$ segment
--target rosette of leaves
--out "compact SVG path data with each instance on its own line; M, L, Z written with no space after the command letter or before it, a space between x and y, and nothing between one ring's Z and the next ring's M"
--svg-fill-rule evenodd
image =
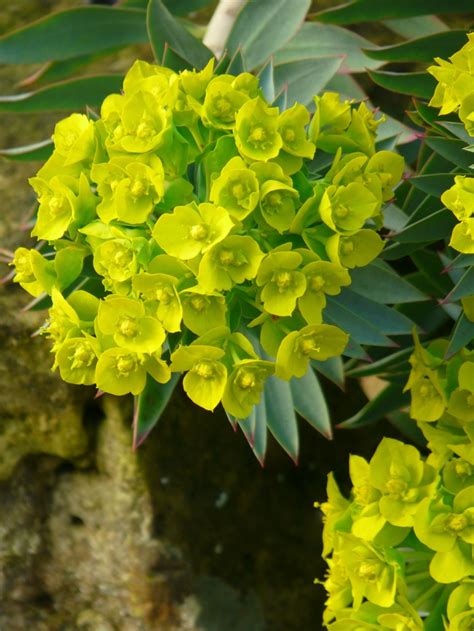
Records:
M383 209L401 180L404 158L389 150L377 150L376 135L383 118L377 117L363 104L353 104L330 92L316 98L314 117L301 103L286 109L267 101L263 80L249 73L230 74L210 60L202 70L179 70L136 61L125 77L122 93L106 96L97 119L76 113L57 124L53 137L55 151L30 182L38 195L37 220L32 234L43 241L38 249L19 248L14 256L15 280L33 296L38 307L50 306L45 332L51 339L61 377L73 383L96 384L104 393L137 395L135 426L138 443L156 421L180 374L184 373L183 387L192 401L210 411L222 403L232 423L239 423L260 460L265 452L267 427L294 459L298 454L297 410L325 435L331 434L329 414L315 370L341 383L342 357L363 357L362 344L392 345L387 333L409 333L413 321L388 307L350 290L353 272L373 261L385 246L376 229L382 224ZM361 318L373 319L374 327L352 326L360 302ZM313 156L320 141L325 148L325 164L318 166ZM348 137L342 150L338 139Z

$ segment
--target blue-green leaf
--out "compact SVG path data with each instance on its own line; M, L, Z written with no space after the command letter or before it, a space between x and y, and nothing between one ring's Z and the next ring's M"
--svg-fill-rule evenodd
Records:
M331 381L340 388L343 389L345 384L344 363L343 365L342 357L337 356L324 361L319 361L313 360L311 364L313 368L326 378Z
M369 322L364 313L355 313L346 305L332 297L328 297L324 315L325 320L329 318L334 323L352 336L354 340L360 344L366 344L376 346L392 346L396 345L392 341L370 322Z
M353 291L379 303L394 304L408 303L421 301L429 299L427 297L404 278L400 276L387 264L380 260L376 260L367 266L361 268L357 268L351 271L352 282L351 287Z
M319 381L311 367L303 377L298 379L292 378L290 382L291 393L296 411L301 416L328 439L332 439L332 431L329 410L322 390Z
M238 15L226 44L226 47L232 55L240 48L250 71L267 60L270 55L284 46L296 32L303 22L310 5L310 0L263 0L256 2L250 0L243 8Z
M275 66L274 70L275 86L277 93L287 87L287 106L291 107L295 102L299 102L305 105L309 104L314 96L321 92L328 82L337 72L342 62L342 57L326 57L328 58L310 59L302 60L283 64Z
M432 95L436 86L436 80L425 72L398 73L398 72L370 70L369 75L376 84L388 90L403 94L429 99Z
M445 58L451 55L463 46L466 42L466 32L463 30L451 30L423 36L408 41L393 45L376 48L372 46L364 50L365 54L373 59L382 61L393 62L432 62L435 56Z
M399 410L409 404L410 398L409 392L403 392L403 384L396 382L391 382L377 395L364 406L360 411L350 418L337 425L338 428L351 429L368 425L383 419L390 413Z
M161 0L150 0L147 12L147 18L146 22L150 40L156 60L159 64L163 57L166 47L169 46L179 57L187 62L195 68L202 69L212 57L212 53L201 41L196 38L183 26L176 19L165 6Z
M461 313L453 331L448 348L446 352L446 359L448 359L468 344L474 339L474 323L467 319L464 313Z
M114 92L119 92L122 86L123 75L103 75L97 76L83 77L53 84L33 92L7 96L0 96L0 112L38 112L52 110L66 110L81 109L87 106L94 107L99 106L107 95Z
M275 63L280 64L304 59L334 56L344 56L341 68L341 72L363 72L368 68L376 68L380 66L380 62L371 59L364 53L362 49L376 48L370 41L351 31L340 27L325 24L305 22L295 36L282 48L275 53Z
M473 161L473 158L464 150L465 146L464 142L460 140L432 137L428 137L424 140L426 144L440 155L454 164L464 169L469 168Z
M135 400L135 407L133 423L133 445L134 449L141 445L160 418L168 403L180 377L180 373L174 373L166 384L160 384L148 375L146 385L144 390Z
M143 10L133 9L89 6L75 8L54 13L31 23L0 38L0 63L11 64L37 63L55 60L64 60L78 56L130 45L147 42L146 15Z
M474 266L468 268L462 276L459 281L446 297L444 302L455 302L463 298L474 295Z
M443 208L429 216L408 226L392 237L398 242L403 243L420 243L433 242L448 237L456 224L456 219L452 213L447 209Z
M297 462L299 450L299 441L297 421L295 414L290 386L288 382L280 380L276 377L272 376L266 382L264 391L265 395L266 417L267 425L273 435L278 442L296 463Z
M43 161L49 158L53 151L53 143L50 139L24 146L4 149L0 149L0 156L15 161Z

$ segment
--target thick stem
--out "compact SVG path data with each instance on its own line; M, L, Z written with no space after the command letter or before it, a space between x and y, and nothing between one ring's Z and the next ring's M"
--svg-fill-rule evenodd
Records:
M216 56L219 59L224 51L225 44L238 14L240 10L246 2L246 0L220 0L218 5L209 23L203 42Z

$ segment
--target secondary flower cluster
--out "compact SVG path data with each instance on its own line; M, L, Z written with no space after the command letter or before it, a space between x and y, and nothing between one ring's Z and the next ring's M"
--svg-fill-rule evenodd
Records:
M470 34L468 43L451 57L449 61L437 58L438 66L429 67L428 71L438 80L438 85L429 105L439 108L442 115L457 112L469 135L474 136L474 34ZM455 184L441 196L441 200L446 207L451 210L459 221L452 234L450 245L459 252L474 255L474 177L458 175L454 178Z
M350 475L353 486L349 500L342 495L331 473L328 480L328 501L320 506L324 515L323 552L328 564L328 571L323 584L328 593L324 618L325 625L332 631L360 631L374 629L408 631L429 628L442 628L444 618L450 631L469 630L474 623L474 458L472 452L469 460L455 457L440 459L438 453L431 454L425 462L417 449L393 439L384 438L369 462L358 456L350 456Z
M107 96L97 119L76 113L57 124L54 134L54 153L30 183L38 194L39 208L33 235L43 241L40 249L19 248L15 254L16 281L35 297L48 293L52 303L44 332L52 339L55 362L63 379L76 384L96 384L99 389L118 395L142 392L148 375L163 384L173 372L185 372L184 387L192 401L211 411L221 401L229 414L244 419L259 400L265 379L273 374L284 379L304 376L311 359L323 360L342 353L349 336L323 319L327 296L335 296L351 282L348 269L368 264L382 251L383 243L375 229L381 225L381 208L402 176L403 158L388 151L375 152L376 119L363 103L356 107L330 92L315 98L316 111L310 123L310 112L299 103L282 112L266 102L255 75L215 75L212 62L203 70L177 72L137 60L124 79L123 93ZM321 173L313 160L316 148L335 154Z

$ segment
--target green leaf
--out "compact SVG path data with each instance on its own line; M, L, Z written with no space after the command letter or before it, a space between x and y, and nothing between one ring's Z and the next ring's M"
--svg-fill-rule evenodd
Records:
M161 0L150 0L148 7L146 20L149 37L156 60L160 63L162 59L167 45L181 58L196 68L202 69L212 57L212 53L201 41L196 38L183 26L178 22L164 5Z
M454 122L440 121L439 125L444 128L467 144L472 143L472 138L467 132L463 123L459 122Z
M465 268L474 265L474 254L459 254L447 267L447 269L454 269Z
M466 42L466 32L463 30L452 30L429 35L398 44L377 48L370 47L364 50L365 54L375 60L395 62L432 62L434 57L437 56L444 58L448 57L462 47Z
M351 75L335 74L330 80L324 88L328 91L332 91L339 92L344 99L354 99L358 101L368 98L364 91L357 82Z
M277 93L282 90L287 86L287 107L291 107L296 101L306 105L312 101L313 96L321 92L328 82L337 72L342 62L342 58L334 57L327 57L329 58L309 59L287 63L275 66L274 71L275 85Z
M38 112L53 110L66 110L81 109L87 106L94 107L99 106L107 95L114 92L119 92L122 86L123 75L104 75L100 76L85 77L62 82L48 86L37 91L9 96L0 96L0 112L15 112L19 113Z
M231 415L227 414L228 417L231 423L234 428L240 427L246 438L250 446L253 448L254 442L256 420L256 416L255 405L249 416L243 420L239 420L235 417Z
M413 322L403 314L388 306L376 302L370 299L358 294L351 289L346 288L334 299L339 304L344 306L355 313L362 313L367 321L381 332L388 335L409 335L413 328ZM390 291L389 286L386 291Z
M146 27L145 12L137 9L113 8L90 6L76 8L58 12L31 23L0 38L0 63L23 64L44 62L54 60L63 60L87 54L140 43L146 43L148 39Z
M332 439L332 431L329 410L322 390L319 381L311 367L302 378L292 378L290 381L290 387L293 400L294 406L299 415L303 418L328 439Z
M280 64L304 59L334 56L344 56L341 68L341 72L363 72L368 68L379 68L380 63L367 57L361 49L368 49L374 46L370 41L347 29L335 26L316 23L305 22L295 36L281 49L275 53L275 63Z
M15 161L43 161L49 158L53 151L54 146L52 141L50 139L24 146L4 149L0 149L0 156Z
M421 292L405 279L397 274L390 266L380 260L376 260L367 266L361 268L357 268L351 271L351 277L352 281L351 288L355 292L379 303L390 304L396 304L416 302L426 300L429 298Z
M264 97L269 103L273 103L275 96L274 72L273 59L270 59L261 70L258 75L260 80L260 86L263 92Z
M274 376L272 376L267 379L264 390L265 394L266 415L267 425L274 437L295 462L297 462L299 450L299 440L297 422L294 409L291 391L289 383L281 380Z
M456 325L451 336L450 342L446 354L445 359L448 359L468 344L474 339L474 323L468 320L463 312L457 321Z
M211 0L165 0L164 4L166 5L169 11L175 15L182 16L186 15L192 12L200 10L212 3Z
M385 26L402 37L408 39L424 36L448 30L448 28L445 23L440 20L437 16L431 15L426 15L411 18L393 19L384 21Z
M419 72L401 73L386 71L379 71L373 70L368 73L372 80L378 85L388 90L402 94L406 94L423 98L430 99L436 86L435 78L425 72Z
M267 445L267 421L266 408L265 393L263 393L259 404L255 406L255 421L254 440L252 449L262 467L264 463Z
M464 149L465 143L460 140L449 139L434 137L427 137L425 140L426 145L435 151L440 155L454 164L464 169L468 169L471 165L474 159Z
M135 449L141 445L160 418L168 403L180 377L180 373L173 373L170 380L165 384L158 384L152 377L148 375L146 385L144 390L135 400L135 406L133 424L133 448Z
M454 179L454 174L450 173L436 173L438 174L423 175L412 177L410 179L410 183L419 190L439 198L442 194L445 191L453 185Z
M399 0L395 3L391 0L355 0L339 6L322 11L313 15L314 18L326 23L339 24L351 24L363 22L393 19L397 19L434 14L444 14L468 12L473 10L465 0L451 0L447 2L443 0Z
M388 372L393 373L406 372L408 375L410 368L407 361L413 352L413 346L387 355L382 358L367 365L357 366L354 368L346 371L346 375L348 376L357 378L376 375L377 377Z
M455 302L465 297L474 295L474 266L468 268L459 281L451 291L446 297L443 302Z
M354 312L344 304L329 296L327 300L327 305L324 311L324 319L330 321L341 328L352 336L355 341L360 344L366 344L374 346L394 346L394 343L367 319L364 314Z
M408 226L398 233L393 236L394 240L401 243L422 243L433 242L445 238L449 236L457 221L453 214L448 210L444 208Z
M401 433L403 437L407 438L416 445L422 448L426 448L427 441L417 424L410 416L407 412L397 411L387 415L389 422Z
M319 361L313 360L311 364L313 368L326 378L331 381L340 388L343 389L345 384L344 365L341 357L337 356L324 361Z
M258 2L250 1L244 6L237 17L226 44L226 47L232 55L240 48L250 71L267 60L270 55L281 48L291 39L303 22L310 5L310 0L293 0L289 2L285 0L259 0Z
M337 425L338 428L351 429L362 427L376 422L383 419L390 413L399 410L410 402L410 397L409 393L403 391L403 383L393 382L387 385L384 389L364 406L358 413L341 423Z

